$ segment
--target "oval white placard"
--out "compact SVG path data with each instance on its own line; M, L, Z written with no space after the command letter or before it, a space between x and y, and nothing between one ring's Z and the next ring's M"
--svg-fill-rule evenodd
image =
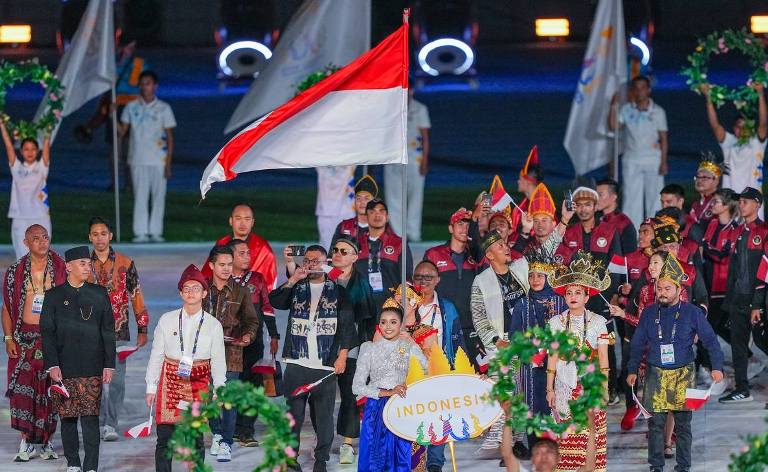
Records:
M483 380L479 376L467 374L447 374L425 378L408 386L406 398L398 396L390 397L383 411L385 424L393 433L402 438L422 444L442 444L449 441L459 441L476 437L502 416L503 412L498 402L488 402L488 396L494 383L489 380Z

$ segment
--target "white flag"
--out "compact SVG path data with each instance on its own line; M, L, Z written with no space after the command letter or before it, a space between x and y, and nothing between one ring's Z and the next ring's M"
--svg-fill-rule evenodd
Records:
M90 0L77 29L70 47L64 54L56 71L56 75L64 87L64 105L62 117L70 115L90 100L109 90L112 86L116 77L113 12L112 0ZM46 103L44 99L37 111L35 119L39 118L45 111ZM58 129L58 124L51 134L52 142Z
M625 29L622 4L622 0L599 0L588 44L570 113L564 142L564 146L570 157L577 175L581 175L608 163L612 155L612 141L609 137L607 120L612 96L626 79L626 46Z
M226 126L225 134L250 123L288 101L295 95L297 85L310 74L330 64L339 67L345 66L370 48L370 25L371 9L370 0L305 0L288 24L281 36L271 58L243 98Z

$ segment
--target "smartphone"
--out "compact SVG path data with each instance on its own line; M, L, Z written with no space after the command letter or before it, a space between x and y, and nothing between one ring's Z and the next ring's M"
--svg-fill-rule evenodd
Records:
M485 206L490 207L492 206L492 195L489 194L484 192L483 199Z
M574 209L574 205L572 192L569 189L565 200L566 209L569 211L573 211Z
M294 257L300 257L305 255L306 250L306 246L302 245L290 245L288 246L290 251L288 255Z

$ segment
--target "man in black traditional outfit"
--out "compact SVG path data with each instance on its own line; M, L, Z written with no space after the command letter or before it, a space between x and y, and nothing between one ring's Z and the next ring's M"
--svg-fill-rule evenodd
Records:
M67 282L47 291L43 304L40 322L44 365L50 376L53 384L60 386L53 395L61 420L61 435L68 468L81 471L81 460L79 454L78 417L82 426L85 455L82 465L86 472L98 470L98 462L100 438L99 425L99 410L103 384L110 383L115 365L115 340L114 319L110 302L105 287L86 282L92 272L90 252L87 246L79 246L65 252Z

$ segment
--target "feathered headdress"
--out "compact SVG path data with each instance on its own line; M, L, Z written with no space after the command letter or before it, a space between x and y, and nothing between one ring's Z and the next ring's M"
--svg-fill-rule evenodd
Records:
M719 178L723 175L729 175L729 167L724 161L720 161L714 153L710 151L706 152L702 152L701 159L698 167L698 171L706 171Z

